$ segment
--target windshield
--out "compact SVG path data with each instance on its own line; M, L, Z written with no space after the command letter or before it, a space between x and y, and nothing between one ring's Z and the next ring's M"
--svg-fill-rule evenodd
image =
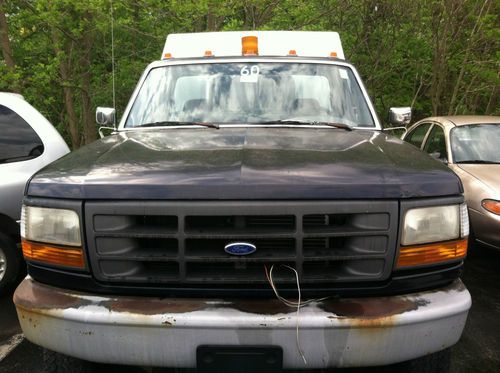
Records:
M150 124L171 125L177 122L197 122L225 124L255 124L274 121L320 122L332 122L345 124L351 126L374 127L374 122L360 88L351 69L341 66L326 64L294 63L212 63L158 67L151 70L142 85L124 126L133 127Z
M453 157L455 163L500 163L500 124L476 124L456 127L451 132L451 146Z

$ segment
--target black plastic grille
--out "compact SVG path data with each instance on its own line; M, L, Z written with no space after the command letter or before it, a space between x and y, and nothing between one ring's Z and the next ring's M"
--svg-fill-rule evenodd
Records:
M186 216L185 225L186 232L197 233L241 232L251 231L260 232L281 230L286 231L291 231L295 230L295 216L284 216L280 215L272 216L218 216Z
M88 249L93 274L97 280L108 283L161 284L176 286L206 286L212 284L219 286L260 285L267 282L265 268L275 264L274 277L276 283L295 284L294 273L281 267L282 264L296 268L302 285L369 282L375 284L388 278L391 272L396 244L398 205L396 201L314 201L264 202L160 202L128 201L124 202L86 202L85 209ZM226 253L223 247L234 242L249 242L258 248L254 254L237 256Z

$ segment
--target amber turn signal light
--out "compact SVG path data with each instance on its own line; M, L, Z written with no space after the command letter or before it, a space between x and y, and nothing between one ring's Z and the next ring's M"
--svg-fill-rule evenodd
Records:
M22 240L22 248L23 254L26 260L32 260L49 264L59 265L79 268L81 269L85 268L85 263L83 255L83 250L80 248L72 248L45 244Z
M429 264L433 264L464 258L467 253L467 238L459 240L412 246L401 246L399 250L399 254L396 265L396 268L401 268Z
M500 201L498 201L490 199L484 199L481 204L484 209L495 214L500 215Z

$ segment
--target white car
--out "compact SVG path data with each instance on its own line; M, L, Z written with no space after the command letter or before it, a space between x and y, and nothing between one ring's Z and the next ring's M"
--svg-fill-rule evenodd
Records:
M26 183L33 174L48 164L66 154L70 151L65 141L49 121L18 94L0 92L0 294L10 290L24 271L22 254L18 244L20 240L19 224L22 200Z

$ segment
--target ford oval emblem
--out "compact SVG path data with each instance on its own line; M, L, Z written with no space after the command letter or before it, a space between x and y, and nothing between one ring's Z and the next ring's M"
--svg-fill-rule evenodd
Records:
M236 242L234 243L230 243L225 246L224 249L228 254L240 256L247 255L254 253L257 249L255 245L249 243L241 242Z

